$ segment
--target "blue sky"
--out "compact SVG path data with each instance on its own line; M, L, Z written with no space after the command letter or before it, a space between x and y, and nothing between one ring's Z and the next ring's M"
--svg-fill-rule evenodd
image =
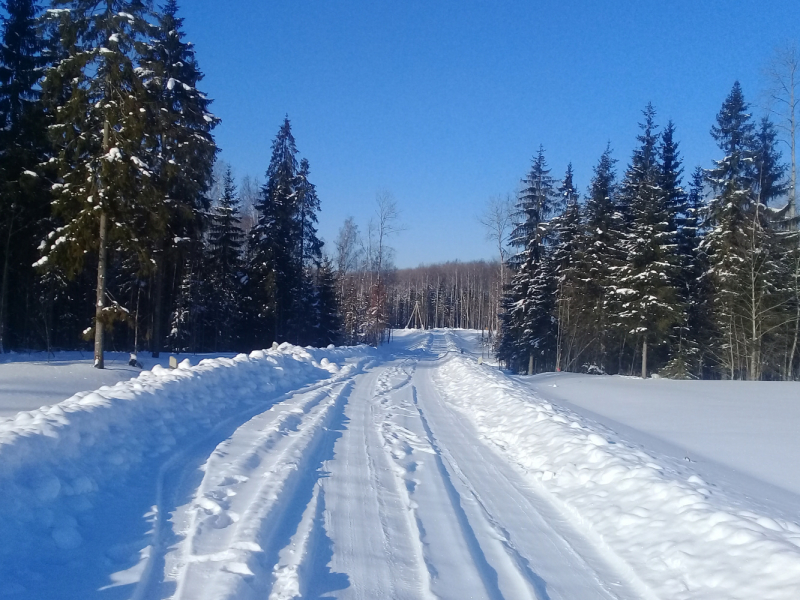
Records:
M230 1L184 0L182 8L188 39L196 44L199 62L206 75L202 88L214 99L213 112L223 119L216 135L224 157L239 175L263 176L269 159L270 144L286 113L290 117L300 153L309 160L322 203L319 229L330 246L343 220L351 214L365 227L379 191L393 193L407 228L395 241L398 267L455 259L466 260L493 257L493 251L476 219L489 197L515 191L540 143L544 145L553 174L560 177L571 160L582 191L588 183L592 168L610 140L622 172L634 145L642 108L652 100L662 123L674 119L688 174L696 165L708 166L719 155L708 131L722 102L737 78L751 104L760 104L763 86L762 70L777 43L800 39L800 2L785 0L755 1L642 0L604 1L347 0Z

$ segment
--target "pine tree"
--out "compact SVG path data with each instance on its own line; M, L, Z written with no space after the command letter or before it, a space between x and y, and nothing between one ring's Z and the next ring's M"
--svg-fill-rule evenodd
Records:
M147 30L144 3L139 0L112 0L99 4L90 0L53 0L54 7L68 7L68 10L54 10L47 13L60 36L60 58L45 74L43 90L49 117L59 179L54 186L53 212L62 224L47 236L45 254L39 264L60 263L73 273L82 268L87 252L96 251L98 258L95 325L95 367L104 368L104 334L118 310L114 303L108 305L105 285L109 247L139 255L143 269L150 264L145 234L159 230L165 221L165 203L157 202L152 182L153 176L146 161L151 141L145 140L147 93L136 70L138 55L135 46Z
M316 280L315 287L316 293L315 312L317 324L314 346L325 347L331 344L338 345L341 341L342 323L336 290L337 284L331 261L326 259L322 261L316 271Z
M777 199L786 195L788 188L785 178L787 166L781 162L782 155L778 149L777 130L769 118L765 117L761 120L753 141L753 157L755 172L755 187L759 202L765 206L768 206ZM788 206L778 213L788 212Z
M682 185L683 169L678 143L675 139L675 125L670 119L662 134L659 149L659 173L658 184L671 220L668 224L669 229L677 231L680 227L683 218L689 210L687 194Z
M574 176L572 164L570 163L558 191L559 196L560 214L552 220L552 227L554 240L551 261L553 265L557 288L556 293L556 314L557 334L555 367L557 371L570 368L578 332L578 322L574 309L579 303L577 296L578 283L575 270L582 230L581 214L579 200L579 194L574 184Z
M215 157L218 150L211 133L220 120L208 111L212 101L196 87L204 79L197 62L193 45L184 40L183 19L178 17L179 9L176 0L167 0L156 26L149 28L150 41L142 45L139 71L149 97L147 132L151 139L149 161L158 193L168 207L167 221L160 235L153 236L152 249L155 261L154 285L155 289L152 346L154 356L158 356L162 343L164 275L170 264L176 262L178 251L173 241L199 237L202 233L202 213L208 209L207 193L210 186Z
M309 161L304 158L300 162L295 185L296 193L296 228L297 252L296 259L300 266L300 274L298 294L294 311L296 316L293 336L295 344L306 345L316 342L320 325L319 314L314 305L318 300L318 290L315 285L314 274L321 264L323 242L318 238L316 225L318 221L317 214L320 209L320 203L314 184L309 181Z
M685 307L685 320L679 327L677 333L678 341L677 350L665 371L666 375L674 378L703 377L707 365L706 359L711 349L711 341L714 335L711 314L713 298L713 288L709 273L709 259L701 245L705 232L703 217L705 206L706 172L698 166L692 174L684 209L679 216L678 243L678 258L680 266L678 288Z
M783 377L789 379L793 357L784 358L786 346L792 343L793 333L785 324L795 321L796 312L792 308L797 296L796 282L798 258L798 233L793 229L791 217L791 205L787 200L790 183L786 178L788 167L782 160L782 154L778 148L778 137L776 128L769 118L763 117L757 129L754 143L755 193L762 210L757 212L760 219L763 214L765 234L764 244L757 251L764 255L765 275L771 290L760 309L768 312L762 324L764 332L759 351L763 365L761 377L778 378ZM787 366L778 366L787 360Z
M9 322L22 322L26 307L19 302L34 286L34 271L30 265L36 260L35 238L39 222L49 213L49 199L39 165L45 161L48 148L44 118L37 87L45 61L43 43L36 31L36 20L39 9L36 0L7 0L0 4L6 14L1 17L0 74L0 255L0 354L6 349ZM9 304L9 291L12 287L17 291Z

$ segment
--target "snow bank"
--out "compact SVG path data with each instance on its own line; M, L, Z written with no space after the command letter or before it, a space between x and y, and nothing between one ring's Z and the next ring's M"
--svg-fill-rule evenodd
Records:
M482 437L528 474L538 488L576 525L605 547L611 560L626 570L630 569L655 597L673 600L796 599L800 593L800 525L774 519L731 501L722 489L712 489L699 477L669 466L669 461L625 442L598 425L570 411L549 404L498 371L455 356L443 365L435 381L446 399L471 420Z
M94 494L108 485L121 482L132 470L157 468L176 449L198 439L222 421L273 399L281 391L291 390L338 373L347 359L370 355L366 347L318 350L304 349L285 344L276 349L228 358L206 359L193 368L186 360L174 371L157 366L133 379L87 393L80 393L56 405L20 413L12 418L0 419L0 589L4 570L25 555L69 551L82 545L81 526L91 527Z

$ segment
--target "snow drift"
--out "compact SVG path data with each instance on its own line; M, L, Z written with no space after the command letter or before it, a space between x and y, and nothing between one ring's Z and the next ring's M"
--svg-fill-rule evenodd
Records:
M446 400L471 420L483 438L524 471L536 488L558 506L564 515L607 550L609 558L630 575L638 579L646 596L676 600L795 599L800 591L800 525L769 517L726 496L725 491L707 484L687 467L673 465L668 459L649 454L589 420L532 396L530 390L494 369L478 366L472 361L454 356L441 367L436 382Z
M270 402L281 392L340 373L347 359L371 356L371 351L365 347L320 350L304 349L284 344L278 348L229 358L205 359L193 368L186 359L173 371L157 366L134 379L87 393L80 393L56 405L20 413L12 418L0 419L0 571L0 595L24 592L24 587L14 581L15 569L25 563L25 556L57 556L74 550L83 544L82 528L91 526L94 495L105 487L121 483L130 472L156 469L181 446L189 444L225 420Z

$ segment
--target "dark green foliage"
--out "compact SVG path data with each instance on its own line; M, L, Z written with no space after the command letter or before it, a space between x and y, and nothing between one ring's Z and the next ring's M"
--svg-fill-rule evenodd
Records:
M510 262L514 272L504 304L506 310L503 316L501 338L498 356L514 370L526 370L531 363L538 369L554 368L556 333L551 316L555 305L555 269L549 255L552 238L552 229L548 221L557 202L555 184L545 160L544 149L540 147L529 174L524 180L517 207L518 221L511 235L511 244L521 249Z
M622 216L618 209L615 167L616 159L612 159L610 146L608 146L595 167L584 209L584 228L579 251L576 258L576 296L579 300L576 308L581 321L585 323L590 339L580 355L582 368L606 372L610 369L611 321L614 299L609 292L609 287L612 283L612 268L620 264L622 258L619 244L623 225Z
M207 195L217 148L211 133L220 120L208 111L212 101L196 87L204 79L196 60L194 46L184 40L183 19L178 17L178 7L175 0L168 0L156 26L148 29L149 39L139 44L141 55L139 72L148 94L147 129L146 133L150 164L157 195L164 201L168 211L163 228L150 236L155 261L153 327L151 345L156 354L161 348L164 306L172 296L165 294L164 279L166 273L178 267L181 253L178 240L198 239L203 233L203 216L209 205Z
M42 85L55 154L58 181L53 187L53 211L59 225L47 236L46 261L63 265L69 274L82 269L86 253L97 248L100 214L108 215L111 245L138 255L144 269L149 263L149 250L145 236L164 227L166 206L155 198L150 165L146 162L149 142L143 138L147 123L143 110L147 105L147 93L136 71L138 56L135 47L146 27L144 4L135 0L118 0L100 4L86 0L54 0L54 7L66 6L71 9L49 14L61 42L62 57L47 71Z
M626 347L633 347L633 360L636 356L636 350L646 344L654 351L669 355L669 344L674 328L683 320L683 307L676 288L679 271L677 256L677 217L681 193L679 185L679 160L670 129L661 150L661 165L659 161L659 137L656 132L655 111L651 104L643 112L645 119L640 126L642 132L638 138L640 145L636 150L623 182L621 195L624 199L629 221L620 242L622 262L613 268L614 280L608 287L611 292L612 322L622 340L622 348L619 353L620 361L627 361Z
M214 350L240 347L240 330L242 326L241 305L243 270L242 257L244 234L240 227L239 202L231 168L229 166L224 173L222 195L212 210L209 231L209 256L207 281L210 285L209 312L208 318L213 329Z
M259 322L259 334L264 337L264 343L274 341L286 341L293 323L295 299L299 290L301 266L296 260L297 251L300 247L296 235L296 200L295 189L297 169L297 152L289 121L287 117L272 144L272 154L258 206L258 222L249 235L250 261L248 268L250 293L256 313L250 318Z
M41 163L46 162L48 150L44 117L39 98L38 84L44 64L43 43L37 34L36 20L39 9L35 0L7 0L1 4L6 14L2 19L2 43L0 47L0 353L7 346L19 346L26 337L27 326L18 326L32 317L30 308L34 297L35 273L31 265L37 258L37 236L41 236L42 222L49 214L49 196ZM12 322L17 326L8 328Z
M330 319L334 310L326 296L327 316L322 315L320 305L322 290L321 286L326 277L319 278L322 258L322 243L317 236L316 223L320 204L315 187L309 180L309 162L303 158L298 165L296 145L287 116L272 144L272 154L257 209L258 221L249 234L248 245L247 314L253 329L256 343L287 342L303 345L318 343L323 319Z
M783 303L781 284L780 243L775 233L774 216L765 204L777 192L782 173L769 124L765 122L759 136L755 131L741 88L737 82L720 110L712 134L725 155L707 174L707 180L715 192L708 204L706 213L708 232L700 248L709 258L709 280L715 291L712 310L716 337L716 360L722 375L731 378L761 379L763 372L763 352L767 337L780 318L780 308Z
M330 344L339 344L342 340L342 320L340 314L336 291L336 279L331 262L325 259L319 266L316 272L315 282L316 296L314 305L317 324L314 345L320 347L324 347Z

